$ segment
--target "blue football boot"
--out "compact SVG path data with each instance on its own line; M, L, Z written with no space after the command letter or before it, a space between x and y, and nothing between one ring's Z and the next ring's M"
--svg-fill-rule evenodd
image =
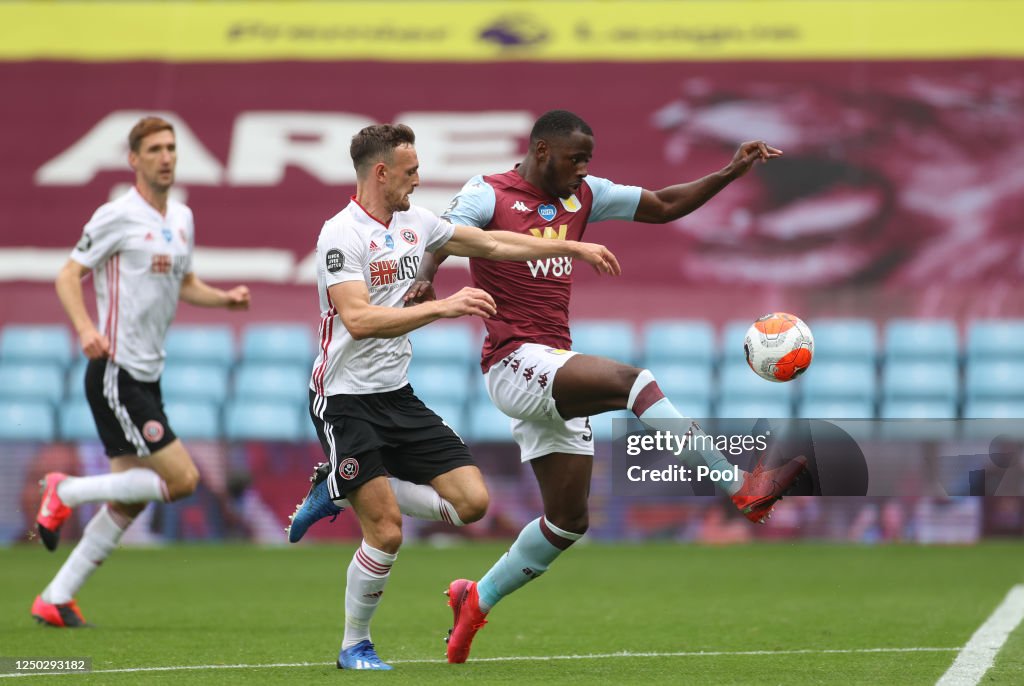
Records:
M320 463L316 467L310 480L311 486L306 496L297 506L295 511L289 518L291 523L286 529L290 543L297 543L315 522L327 517L332 517L332 522L345 508L334 504L329 494L326 481L331 469L330 463Z
M368 640L364 640L349 648L340 651L336 662L338 669L373 670L393 670L392 666L382 661L376 653L373 643Z

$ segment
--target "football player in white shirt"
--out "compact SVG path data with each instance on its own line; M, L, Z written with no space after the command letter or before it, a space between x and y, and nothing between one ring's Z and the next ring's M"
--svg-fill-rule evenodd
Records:
M58 627L77 627L86 625L74 597L86 580L113 551L125 530L150 501L174 501L192 494L200 477L190 455L171 429L163 410L159 381L163 368L163 342L179 300L195 305L242 310L249 308L249 288L240 285L227 291L208 286L192 272L193 222L191 209L169 198L174 179L177 155L173 125L157 117L145 117L130 130L128 160L136 176L134 187L124 196L100 207L86 226L82 237L56 279L57 295L78 334L82 350L89 359L85 380L86 394L111 466L111 474L79 478L56 472L45 475L43 499L37 516L37 528L44 545L53 552L58 545L60 528L75 507L84 503L105 503L84 529L83 537L48 586L36 597L31 613L39 622ZM99 325L93 323L84 301L81 280L90 273L94 274Z
M401 513L460 525L481 519L490 501L482 476L461 439L415 395L405 375L412 352L406 334L437 319L470 316L487 318L496 313L493 298L483 290L468 287L447 298L403 307L404 294L412 284L425 249L470 257L520 261L569 256L591 263L599 273L619 274L616 259L604 246L453 225L410 203L409 196L419 183L414 133L404 125L376 125L364 129L353 138L351 152L357 175L356 195L344 210L324 224L317 246L318 284L321 311L320 346L310 385L310 412L329 462L316 468L311 489L294 514L288 538L295 543L314 522L352 504L364 537L347 570L345 631L336 666L345 669L392 669L377 656L368 628L402 541Z

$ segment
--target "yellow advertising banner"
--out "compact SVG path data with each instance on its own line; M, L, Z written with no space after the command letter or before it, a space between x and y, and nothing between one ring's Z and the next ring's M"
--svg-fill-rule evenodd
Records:
M979 58L1024 56L1024 3L1019 0L692 0L671 2L663 0L499 0L491 2L186 2L12 2L0 4L0 60L64 59L90 61L157 60L173 62L279 60L467 61L612 61Z

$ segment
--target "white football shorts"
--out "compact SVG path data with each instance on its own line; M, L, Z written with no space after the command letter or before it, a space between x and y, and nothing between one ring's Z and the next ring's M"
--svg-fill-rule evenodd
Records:
M552 390L556 373L576 352L552 348L544 345L528 343L523 345L490 368L484 378L490 398L497 408L510 417L513 436L521 450L521 458L524 462L552 453L562 453L588 455L594 455L593 437L588 417L565 420L558 414Z

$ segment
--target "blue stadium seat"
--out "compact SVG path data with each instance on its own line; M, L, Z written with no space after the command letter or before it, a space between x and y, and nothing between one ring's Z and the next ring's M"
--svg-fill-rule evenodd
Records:
M166 402L189 401L205 401L220 405L226 398L228 386L228 373L226 367L207 364L167 364L160 380L162 396Z
M82 355L76 355L70 367L66 376L66 396L68 399L81 400L85 401L84 383L85 373L89 360Z
M898 399L894 400L887 400L882 403L880 415L881 419L954 419L958 416L955 402L951 400L933 399L911 400Z
M697 404L707 404L713 396L712 369L709 361L695 361L687 363L675 363L663 360L655 364L648 365L660 388L680 410L690 414L688 408ZM700 417L699 413L690 416Z
M234 400L228 402L225 407L224 435L228 440L248 440L293 441L307 440L309 431L302 425L309 422L308 416L292 403L257 401Z
M643 365L648 366L680 362L685 363L698 363L709 365L713 362L716 355L715 333L712 326L709 322L701 320L652 320L643 327Z
M969 362L982 360L1007 358L1018 359L1024 359L1024 320L976 320L968 325L967 331L966 356Z
M719 387L721 400L725 402L737 401L762 400L783 403L791 403L795 392L794 382L774 383L761 378L751 370L745 361L737 361L726 365L722 367Z
M444 420L453 431L462 436L464 431L467 427L467 423L465 415L465 406L461 404L437 402L439 403L427 403L427 407Z
M799 380L799 387L804 399L809 401L844 400L873 403L877 392L877 376L874 362L864 359L845 362L833 361L815 361Z
M21 401L0 401L0 441L32 441L49 442L56 439L54 408L48 402L35 400L23 400Z
M466 427L467 431L463 436L466 440L492 442L513 442L510 426L511 420L486 399L472 404L469 408Z
M635 359L636 354L633 328L630 322L619 320L581 320L571 325L572 341L572 349L577 352L604 357L624 363L631 364Z
M59 402L65 394L65 379L64 368L53 364L4 362L0 360L0 398L7 400L41 400L53 403Z
M964 414L964 419L1013 419L1024 420L1024 400L1018 399L997 400L993 399L977 400L968 399L965 405ZM1022 426L1024 426L1024 421L1021 421Z
M947 320L909 319L893 319L886 324L884 351L887 360L910 360L917 361L923 359L948 362L956 362L959 354L959 336L954 322Z
M776 399L760 399L744 399L724 400L719 403L715 415L720 418L788 418L793 416L790 402Z
M291 364L286 365L263 363L243 363L236 369L234 384L234 397L242 400L255 401L281 401L301 405L308 404L311 369L309 362L305 365Z
M955 363L936 360L932 362L888 361L883 371L882 393L885 400L931 400L954 404L958 397L959 383L958 370Z
M245 328L242 340L242 362L270 362L288 364L312 365L316 352L311 328L301 324L257 324Z
M873 401L853 399L843 399L823 398L816 400L805 398L799 403L797 414L800 418L815 419L873 419L875 414Z
M726 323L723 329L719 350L721 354L723 365L729 365L734 364L738 361L745 363L744 344L746 333L753 323L755 318L748 320L732 320Z
M460 323L434 323L411 332L409 336L413 351L413 365L425 362L436 362L466 364L479 359L482 337L472 326Z
M59 414L59 429L60 439L67 441L99 441L98 432L88 403L83 399L69 402L62 405Z
M230 367L236 358L234 337L231 328L225 325L174 325L169 329L165 342L165 348L168 364L200 363Z
M853 318L816 319L811 328L815 340L814 351L814 364L829 361L836 361L874 364L879 355L878 330L876 324L869 319Z
M465 360L449 363L425 363L414 356L408 372L409 381L417 396L428 405L447 403L462 405L469 399L472 389L470 375L472 371Z
M192 401L190 402L170 402L165 405L165 411L170 425L177 436L184 440L217 440L222 436L219 407L216 403Z
M1003 359L996 361L975 358L969 359L966 370L965 394L966 400L1024 400L1024 361Z
M51 363L65 368L70 362L72 357L72 341L67 328L61 325L6 325L0 333L0 360L7 362L16 361L20 362Z

